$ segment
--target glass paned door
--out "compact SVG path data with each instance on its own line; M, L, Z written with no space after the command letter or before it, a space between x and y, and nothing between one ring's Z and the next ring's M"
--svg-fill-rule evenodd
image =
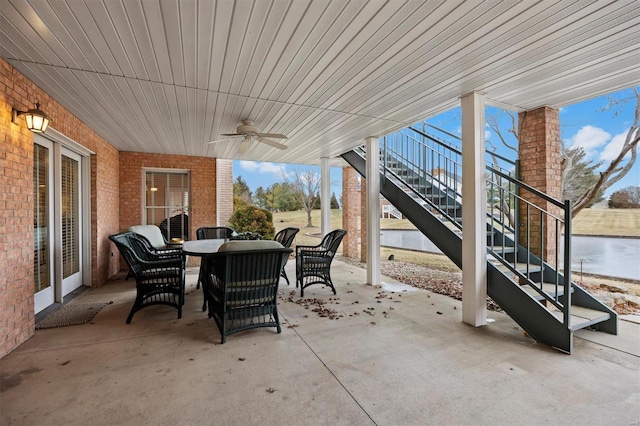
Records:
M34 311L37 313L54 303L52 252L51 248L52 240L52 207L51 209L53 172L51 165L53 151L50 143L45 145L35 144L34 149L33 187L34 201Z
M80 272L81 258L81 212L80 169L81 159L79 155L63 150L61 157L61 197L60 201L61 215L61 245L62 273L62 282L63 296L82 285L82 276Z

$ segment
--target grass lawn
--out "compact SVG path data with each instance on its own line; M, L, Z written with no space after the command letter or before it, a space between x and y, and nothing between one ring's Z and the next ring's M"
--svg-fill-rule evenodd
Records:
M585 209L579 213L573 222L573 235L618 236L625 236L640 237L640 209ZM320 211L315 209L312 213L312 227L307 227L307 213L301 210L292 212L279 212L273 214L274 225L277 231L287 227L296 227L300 229L295 240L295 245L316 245L321 241L317 236L320 232ZM392 253L396 260L427 266L436 269L448 271L460 271L445 255L382 247L381 252L381 258L386 260ZM381 219L381 229L415 229L414 225L406 219ZM342 211L334 208L331 212L331 229L342 228Z
M584 209L576 216L572 222L573 230L573 235L615 236L623 236L640 237L640 209L597 209Z

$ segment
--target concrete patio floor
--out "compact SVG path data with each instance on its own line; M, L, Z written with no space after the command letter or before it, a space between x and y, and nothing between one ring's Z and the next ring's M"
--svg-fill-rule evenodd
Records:
M110 302L89 324L36 331L36 335L1 360L0 425L276 425L336 425L513 424L640 425L640 325L621 320L618 337L586 330L576 333L573 356L533 342L507 315L490 312L490 325L477 329L461 323L461 303L450 298L406 286L386 278L383 288L365 285L366 271L335 260L332 269L338 295L321 286L307 288L305 297L326 300L325 307L336 311L340 318L331 320L294 301L301 299L298 292L288 300L295 287L281 280L279 309L283 330L279 335L271 327L232 334L222 346L216 326L201 310L202 292L194 288L198 269L189 268L183 318L178 321L175 309L163 306L150 307L136 313L130 326L124 323L135 294L134 282L122 280L123 274L100 288L87 290L69 303ZM286 266L290 277L294 276L293 261Z

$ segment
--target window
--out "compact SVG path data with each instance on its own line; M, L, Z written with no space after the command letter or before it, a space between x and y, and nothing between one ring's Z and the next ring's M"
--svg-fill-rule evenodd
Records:
M144 170L145 190L144 215L145 224L153 224L158 225L167 240L189 240L189 205L190 201L189 172L182 170Z

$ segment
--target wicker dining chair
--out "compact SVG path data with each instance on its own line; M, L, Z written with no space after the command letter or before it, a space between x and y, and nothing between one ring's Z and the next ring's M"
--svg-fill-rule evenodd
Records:
M136 298L126 321L129 325L136 312L147 306L158 304L173 306L178 310L178 318L182 317L182 307L184 303L185 283L185 260L183 255L158 255L150 251L145 250L138 237L132 232L122 232L122 233L110 235L109 239L114 242L136 279Z
M282 332L277 310L278 284L283 262L293 250L273 241L263 240L261 241L233 241L225 243L217 253L207 256L204 273L205 280L203 286L208 308L208 316L214 319L221 335L221 343L225 343L227 335L244 330L261 327L276 327L278 333Z
M296 235L299 231L299 228L288 227L280 231L275 235L274 240L278 242L287 248L291 247ZM290 282L285 271L286 259L283 265L281 271L281 275L285 280L289 286Z
M205 239L230 239L235 230L229 227L222 226L220 227L201 227L196 230L196 237L198 240Z
M327 234L318 246L304 246L298 245L296 248L296 287L300 286L301 290L301 298L304 294L304 288L314 284L321 284L329 286L335 295L336 290L331 279L330 271L331 263L344 236L346 235L347 231L342 229L338 229Z

